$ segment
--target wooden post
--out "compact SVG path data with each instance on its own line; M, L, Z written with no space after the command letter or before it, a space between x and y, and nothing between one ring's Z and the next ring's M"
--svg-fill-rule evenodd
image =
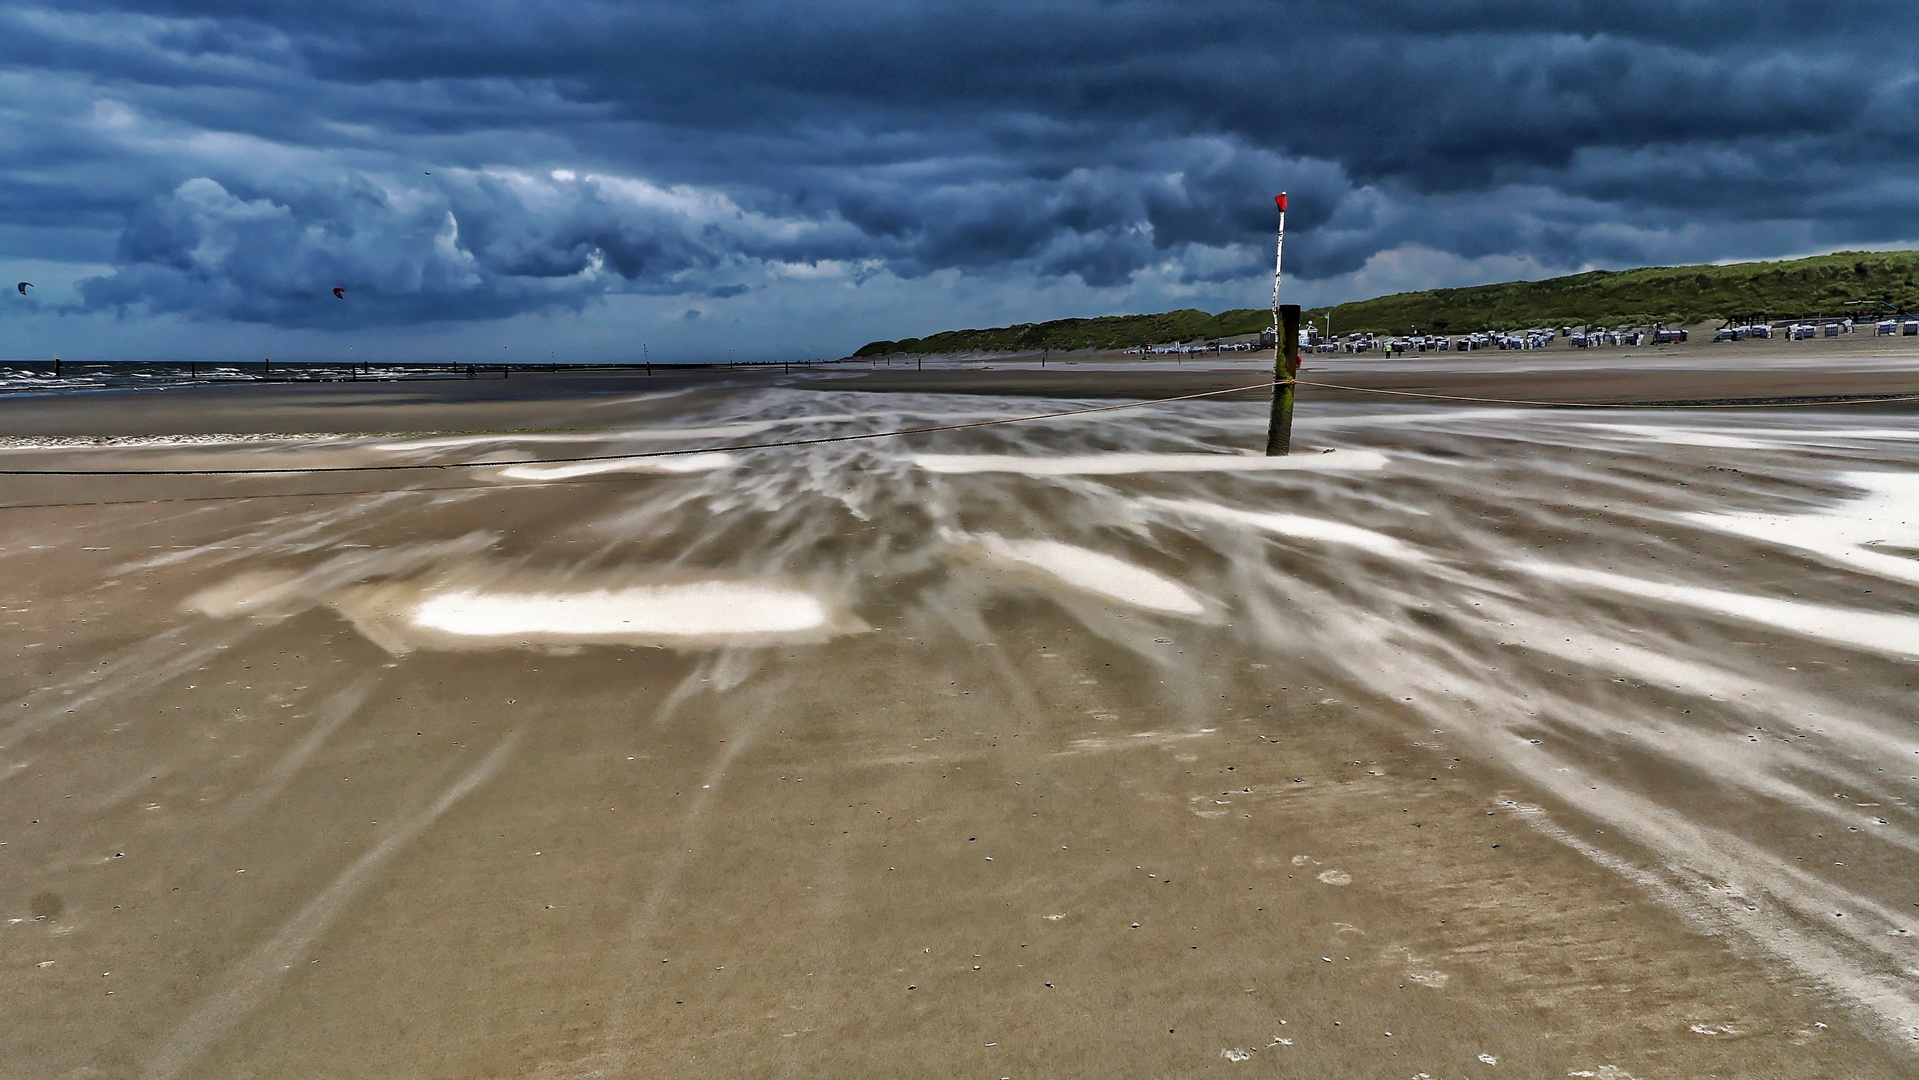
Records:
M1280 306L1280 330L1275 349L1275 379L1265 456L1284 456L1289 454L1295 394L1295 380L1300 364L1298 341L1301 310L1299 305L1289 304Z

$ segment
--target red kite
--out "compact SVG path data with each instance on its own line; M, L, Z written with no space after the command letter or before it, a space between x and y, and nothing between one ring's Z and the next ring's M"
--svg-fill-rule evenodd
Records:
M334 296L338 299L344 299L345 291L343 287L334 287L332 290Z

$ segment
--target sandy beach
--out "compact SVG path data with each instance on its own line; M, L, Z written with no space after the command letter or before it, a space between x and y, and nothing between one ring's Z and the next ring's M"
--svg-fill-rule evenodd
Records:
M4 889L0 1058L70 1078L827 1076L920 1077L1907 1077L1919 1059L1919 743L1911 724L1919 642L1919 436L1912 401L1773 409L1791 398L1919 396L1919 361L1860 353L1843 364L1784 348L1723 358L1694 351L1622 374L1610 353L1502 369L1494 352L1394 364L1309 356L1305 377L1365 389L1566 402L1747 402L1728 409L1544 409L1302 388L1293 457L1263 459L1263 392L894 438L735 448L975 421L1257 384L1271 362L842 364L822 371L548 375L475 382L268 385L0 398L0 470L188 475L0 475L0 876Z

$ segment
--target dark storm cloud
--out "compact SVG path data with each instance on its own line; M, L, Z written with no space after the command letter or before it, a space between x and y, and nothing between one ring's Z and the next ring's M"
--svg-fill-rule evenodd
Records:
M101 308L143 307L161 313L209 314L240 321L306 326L497 318L532 310L580 306L612 284L642 291L697 292L724 298L745 291L744 285L701 287L704 276L749 259L816 261L858 241L815 223L778 221L743 210L724 196L591 175L443 169L437 177L403 181L353 172L312 178L285 174L235 190L200 176L137 205L119 239L116 273L80 284L86 303ZM350 307L334 303L334 286L350 292Z
M1167 283L1225 282L1261 273L1276 187L1295 191L1290 267L1310 280L1355 272L1384 251L1424 247L1466 260L1515 256L1548 268L1775 253L1805 244L1856 244L1918 236L1919 16L1910 4L1376 0L1342 3L1253 2L770 3L349 2L297 4L234 2L16 6L0 14L0 210L6 222L111 235L114 270L81 288L85 306L307 326L347 316L312 297L350 287L356 317L395 322L474 319L582 305L617 290L728 298L798 267L916 279L953 269L975 278L1074 277L1094 287L1122 286L1148 270Z

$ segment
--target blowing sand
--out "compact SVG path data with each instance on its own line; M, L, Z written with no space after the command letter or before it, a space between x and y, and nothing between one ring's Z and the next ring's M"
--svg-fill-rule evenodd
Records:
M540 379L413 386L244 387L0 403L0 424L43 441L0 450L6 469L476 464L476 468L258 476L0 477L0 1008L0 1062L46 1077L1233 1076L1386 1077L1908 1077L1919 1060L1919 749L1911 713L1919 640L1919 443L1899 408L1591 413L1302 396L1292 464L1264 468L1262 403L1212 400L1020 425L760 450L714 448L1063 408L1116 390L1096 372L1006 388L998 372L929 371L920 385L885 385L871 372L798 378ZM578 472L547 459L666 449L727 453L707 468ZM1186 371L1116 380L1168 394L1244 376ZM1687 371L1683 391L1735 395L1750 373ZM148 439L278 430L332 434L294 440ZM1796 394L1853 385L1803 370L1777 377ZM1604 393L1671 392L1659 377ZM1510 373L1503 391L1550 390Z

